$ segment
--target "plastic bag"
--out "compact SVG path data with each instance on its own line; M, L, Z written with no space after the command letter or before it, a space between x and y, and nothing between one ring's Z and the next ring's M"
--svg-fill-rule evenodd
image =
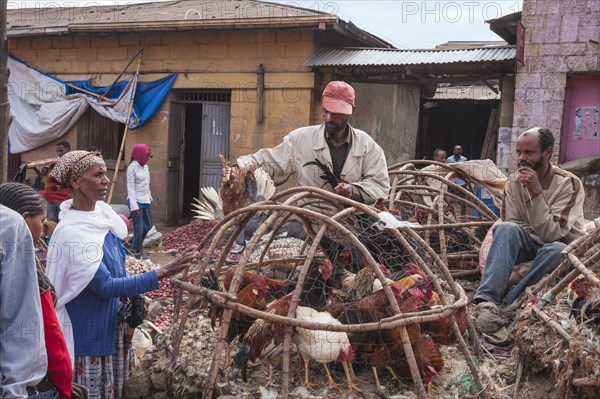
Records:
M154 243L162 238L162 233L158 232L155 227L156 226L152 226L152 227L147 234L143 241L142 245L143 247L147 247Z
M141 358L146 351L153 345L153 341L151 335L145 330L141 328L136 328L133 335L132 341L132 345L136 358Z

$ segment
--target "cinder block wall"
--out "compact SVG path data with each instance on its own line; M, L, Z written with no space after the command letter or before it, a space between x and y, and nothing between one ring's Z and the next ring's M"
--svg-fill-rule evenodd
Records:
M309 68L302 67L302 63L314 53L315 45L312 30L281 29L258 31L224 31L149 33L125 33L121 34L27 37L10 39L11 53L32 67L65 80L88 79L98 86L111 84L140 47L144 48L143 63L140 68L140 81L151 81L172 73L179 73L173 89L230 89L232 93L231 114L231 158L278 144L284 135L297 127L319 122L314 117L320 105L314 103L314 75ZM125 152L127 161L133 145L143 142L151 146L154 156L149 163L154 201L153 211L156 224L164 223L166 212L167 150L169 119L169 98L152 120L139 130L129 132ZM262 123L258 123L256 117L256 92L257 72L260 64L264 65L265 75L264 118ZM21 155L24 162L55 156L55 142ZM124 171L119 171L112 203L126 203L126 191ZM74 149L78 148L76 126L64 138L70 141ZM136 67L134 63L123 78L129 78ZM113 170L108 171L112 180Z
M554 151L554 162L556 162L560 149L560 135L562 127L563 113L566 85L568 74L596 72L600 71L599 45L600 37L600 0L590 0L564 1L560 0L523 0L522 22L526 29L525 42L525 65L518 64L517 70L511 152L512 156L508 166L511 171L516 169L515 143L518 136L525 129L536 126L546 127L555 133L557 141Z
M384 150L388 166L415 158L418 126L419 122L420 86L409 84L376 84L354 83L357 95L356 104L357 109L351 121L354 126L369 133Z

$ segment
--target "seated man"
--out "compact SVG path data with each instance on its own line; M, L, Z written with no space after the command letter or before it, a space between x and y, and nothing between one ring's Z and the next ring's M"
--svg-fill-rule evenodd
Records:
M548 129L536 127L523 132L517 140L516 147L518 158L518 172L511 174L505 187L501 213L502 222L493 229L493 238L480 285L473 300L474 303L486 302L507 305L515 301L525 288L534 284L541 280L543 276L554 270L561 262L560 254L568 242L583 234L584 221L583 214L584 190L581 181L574 175L550 163L554 144L554 137ZM527 261L533 261L530 268L519 282L507 293L506 288L515 265Z

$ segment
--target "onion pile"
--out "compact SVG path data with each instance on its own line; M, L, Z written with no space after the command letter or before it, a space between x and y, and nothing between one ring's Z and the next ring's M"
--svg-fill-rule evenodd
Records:
M172 286L169 279L160 279L159 282L159 289L148 292L144 295L151 299L156 299L164 297L172 297L178 295L178 290Z
M183 226L163 235L162 240L162 248L165 250L175 249L181 252L190 245L199 245L202 240L210 231L216 223L212 221L201 221L199 222L193 223Z
M151 320L154 324L164 332L168 330L172 326L174 319L174 305L170 304L162 308L162 312L153 320ZM180 309L179 316L180 318L184 309Z

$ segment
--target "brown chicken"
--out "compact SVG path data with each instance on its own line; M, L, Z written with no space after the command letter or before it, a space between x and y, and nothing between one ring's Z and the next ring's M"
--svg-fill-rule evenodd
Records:
M243 380L247 380L247 361L259 362L263 356L282 344L286 326L261 319L256 319L245 335L240 351L234 357L234 367L240 369ZM320 264L312 263L302 288L300 299L300 305L314 307L325 306L327 294L330 288L329 281L331 277L332 263L327 260ZM266 307L265 312L282 316L287 316L290 308L293 292L272 302Z
M371 367L376 383L378 392L381 388L378 376L377 368L382 365L389 370L391 374L395 377L393 366L397 359L405 356L401 338L401 328L393 328L379 331L374 331L366 333L359 333L352 336L351 343L356 353L357 360L362 361ZM404 292L398 302L400 309L403 313L407 313L416 312L423 299L420 295L415 295L412 289ZM421 333L421 328L419 324L412 324L405 327L410 343L415 342L420 339ZM415 352L415 357L419 356ZM413 349L417 351L418 347Z
M443 369L444 363L442 355L432 338L428 334L422 333L417 340L411 343L417 366L424 384L429 384L434 377ZM393 371L394 369L400 379L412 380L412 377L406 356L397 359L393 366Z
M431 336L436 343L447 345L452 344L457 342L457 338L452 328L450 317L423 323L422 326L423 331ZM418 270L418 266L413 263L407 264L409 271L419 273L413 276L425 276L420 283L414 285L424 296L425 300L418 310L423 311L438 308L443 306L439 296L433 289L433 286L429 277L426 276L424 272ZM461 335L463 335L468 328L467 319L466 308L464 307L459 309L454 313ZM409 280L412 276L408 276Z
M236 296L239 303L257 310L264 310L266 307L266 301L268 288L262 280L258 280L250 283L237 292ZM229 364L230 358L230 345L237 337L241 342L255 319L234 310L230 321L226 339L228 345L227 350L227 364ZM211 321L211 326L213 330L220 324L223 314L224 308L215 304L210 304L208 314ZM202 278L201 282L202 286L215 290L219 289L217 278L212 269L208 275Z
M240 351L234 356L233 363L235 367L241 370L242 380L247 381L247 362L259 363L261 357L268 352L282 343L284 339L286 325L275 323L262 319L256 319L249 329L243 341ZM287 316L291 305L292 295L291 293L270 303L265 310L267 313L274 314L281 316ZM268 376L271 377L271 372Z
M387 201L382 200L384 199L379 199L373 206L381 211L384 211L396 216L401 216L401 211L397 209L391 209L387 207L386 203Z
M590 320L597 324L600 323L600 288L596 286L593 282L584 277L581 273L579 276L572 280L567 289L567 299L571 307L571 314L580 322L586 322ZM600 279L600 273L596 273L595 277Z
M378 390L380 386L377 370L377 366L384 366L393 373L392 367L394 362L404 353L400 337L401 329L387 329L353 334L350 341L356 355L356 360L363 363L372 368ZM358 324L376 322L394 315L394 311L383 290L379 290L355 302L333 304L320 309L328 312L344 324ZM415 288L404 290L398 284L390 284L400 309L403 313L416 312L427 300L423 292ZM414 324L406 327L410 342L416 341L421 335L420 325Z
M219 191L223 214L226 215L245 206L262 201L267 200L275 193L275 186L270 176L261 167L257 168L248 169L237 167L231 167L222 155L220 155L223 170L221 178L221 187Z
M399 287L403 291L407 290L414 287L418 287L425 284L426 279L422 276L418 274L411 274L399 280L393 281L393 284Z
M451 321L449 317L443 319L435 320L423 323L422 326L423 331L430 335L435 342L439 344L449 345L457 342L457 338L452 328ZM467 318L466 307L462 307L454 312L454 316L461 334L463 336L468 326ZM420 311L433 309L442 306L438 293L432 292L430 302L419 309Z
M223 169L221 180L221 187L218 191L211 187L204 187L200 188L198 198L193 199L191 211L195 213L194 219L214 221L222 220L225 216L234 211L248 205L262 201L269 200L275 192L275 186L273 181L269 175L261 167L249 170L235 167L230 167L221 154L220 156ZM258 212L254 217L262 214L262 212Z
M267 298L274 299L280 298L292 291L293 291L296 285L296 281L292 280L280 280L274 279L249 271L244 271L243 274L241 283L238 289L241 289L250 284L256 284L260 282L261 286L264 286L267 292L266 293ZM231 265L228 269L224 277L223 282L224 289L228 292L235 272L236 267Z
M223 171L221 178L221 187L219 192L222 202L223 212L225 216L237 209L244 207L244 194L246 190L246 184L245 182L247 170L242 168L230 167L228 163L222 155L220 155Z

